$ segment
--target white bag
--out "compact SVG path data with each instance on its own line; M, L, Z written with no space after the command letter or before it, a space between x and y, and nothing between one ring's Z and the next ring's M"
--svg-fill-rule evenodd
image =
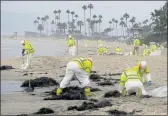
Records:
M167 97L167 86L163 86L159 87L149 91L148 94L149 95L156 97Z

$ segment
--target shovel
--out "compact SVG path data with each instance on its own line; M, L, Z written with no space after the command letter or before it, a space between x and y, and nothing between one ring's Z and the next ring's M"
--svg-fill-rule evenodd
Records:
M27 92L33 92L34 90L34 86L31 86L31 83L29 78L29 87L24 90ZM31 76L32 78L32 73Z

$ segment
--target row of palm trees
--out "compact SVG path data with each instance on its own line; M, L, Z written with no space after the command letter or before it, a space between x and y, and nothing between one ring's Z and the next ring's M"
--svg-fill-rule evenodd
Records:
M84 18L83 20L79 20L79 17L77 13L76 15L74 11L66 10L67 16L67 22L65 22L61 23L61 15L62 11L59 9L60 10L55 10L53 11L54 15L55 15L54 20L51 21L52 29L51 27L52 32L55 32L65 33L67 29L68 34L69 33L72 33L77 32L81 34L82 32L82 28L84 25L84 35L92 35L92 36L96 35L105 34L112 36L120 36L118 35L125 36L130 36L131 34L130 29L133 28L137 28L142 27L142 23L144 27L144 25L147 25L148 21L147 19L142 22L136 23L136 18L134 17L130 18L130 14L126 13L119 19L121 20L115 20L117 19L113 18L109 21L109 28L107 28L103 30L101 30L101 25L103 16L101 15L95 15L97 14L92 15L93 5L94 4L90 4L88 5L84 5L82 6ZM45 30L48 35L48 22L49 16L47 15L41 18L39 17L34 21L34 23L36 27L40 32L42 31L44 32ZM86 18L86 11L89 10L90 17L88 18ZM37 28L36 24L39 26L44 28ZM117 26L121 26L121 31L119 31L119 27ZM87 33L87 29L86 27L88 24L88 34ZM71 19L70 17L71 14ZM86 23L87 21L87 25ZM55 31L54 30L55 27Z

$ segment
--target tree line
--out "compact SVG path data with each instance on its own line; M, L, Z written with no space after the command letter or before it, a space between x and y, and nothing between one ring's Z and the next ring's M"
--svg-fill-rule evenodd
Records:
M64 33L68 32L70 34L78 34L86 36L97 36L101 35L116 36L129 36L134 34L131 30L135 28L139 28L147 31L153 33L163 33L167 32L167 1L164 6L159 9L155 9L150 15L151 15L151 19L145 19L144 21L140 22L136 22L136 17L132 16L131 16L127 13L123 14L123 16L121 16L120 20L116 20L115 18L111 18L111 20L109 20L109 27L108 27L103 30L101 30L101 26L103 22L103 17L102 15L92 14L92 10L93 11L95 7L94 8L93 4L85 5L82 6L84 19L80 19L79 15L74 12L75 11L66 10L67 18L67 22L61 22L61 14L63 13L60 9L58 10L54 10L53 12L55 16L50 23L51 25L51 31L49 31L48 26L49 24L48 19L49 21L49 16L47 15L43 17L39 18L38 16L36 20L34 20L35 28L41 33L49 34L49 32L56 33ZM86 17L86 12L89 12L89 17ZM119 26L121 27L121 31L119 31ZM84 28L84 32L82 32L82 28ZM151 23L149 23L149 20L151 20ZM87 26L88 28L85 27Z

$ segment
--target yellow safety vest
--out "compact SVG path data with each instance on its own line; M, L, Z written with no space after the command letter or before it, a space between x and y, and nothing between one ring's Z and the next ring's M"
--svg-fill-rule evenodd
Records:
M134 42L134 43L136 46L140 46L140 40L139 39L135 39Z
M68 47L71 47L75 45L75 41L74 38L69 38L67 42Z
M87 72L89 73L87 74L90 74L92 67L92 62L86 58L76 58L72 60L72 61L77 63L79 67Z
M104 53L104 49L105 48L101 47L99 48L98 49L98 54L101 55Z
M121 48L116 48L116 52L120 52L119 53L121 52Z
M144 49L143 54L144 56L148 56L150 53L150 49Z
M128 70L124 72L124 73L126 77L126 81L131 80L140 80L141 82L141 77L139 76L137 71L132 69L130 70Z
M24 41L24 48L26 52L26 54L33 54L35 51L31 44L30 43L26 41L25 43Z
M157 47L156 45L152 45L151 47L151 51L155 52L154 51L158 48Z

